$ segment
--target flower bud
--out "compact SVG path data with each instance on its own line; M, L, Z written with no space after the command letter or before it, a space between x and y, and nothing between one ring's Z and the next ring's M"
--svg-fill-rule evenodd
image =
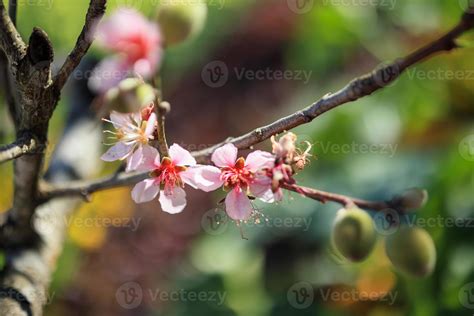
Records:
M418 188L413 188L407 190L398 196L393 199L393 203L397 206L395 207L405 210L412 210L422 208L426 203L428 199L428 191Z
M363 260L370 254L374 247L376 240L376 235L371 216L366 212L356 207L349 209L343 209L339 210L335 219L332 232L332 242L336 249L346 258L351 261L358 262Z
M123 113L135 112L139 111L142 107L147 106L154 102L156 95L155 89L151 85L144 83L141 79L135 78L129 78L120 82L118 86L109 90L105 96L105 103L107 107Z
M387 237L385 243L386 254L396 269L407 275L415 277L425 277L431 274L434 270L436 258L436 250L431 236L423 229L416 227L403 227L397 232Z
M163 3L159 6L157 18L160 28L165 40L165 44L168 46L179 44L190 38L200 32L204 27L207 15L207 6L205 3L197 1L187 1L177 2L169 1Z

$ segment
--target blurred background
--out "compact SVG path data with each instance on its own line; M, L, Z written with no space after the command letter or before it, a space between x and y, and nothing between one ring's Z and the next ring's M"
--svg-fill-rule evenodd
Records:
M130 199L130 188L116 189L96 194L69 219L69 237L53 279L46 315L349 315L469 315L474 313L474 221L467 220L458 225L448 225L448 219L473 219L474 209L474 34L470 33L459 40L464 49L438 56L412 68L397 81L374 95L330 111L310 124L294 129L300 139L314 143L311 165L297 177L302 185L369 199L387 199L409 187L425 187L431 196L428 204L414 215L416 219L437 219L421 226L434 238L437 254L436 269L432 276L424 279L408 278L394 271L385 255L382 234L373 253L363 264L349 263L334 253L329 242L332 221L339 206L331 203L324 205L291 193L278 205L256 204L264 215L260 223L238 227L227 219L217 205L224 192L212 194L188 190L188 206L181 215L169 215L162 212L157 201L136 207ZM192 40L167 50L161 72L164 98L172 104L167 126L169 141L192 150L201 149L231 136L236 136L296 111L384 62L407 54L439 36L457 22L469 0L208 0L209 13L204 31ZM89 1L49 0L19 1L19 31L26 37L34 26L40 26L49 34L56 51L56 64L61 65L81 29ZM73 103L84 97L82 78L87 77L87 64L106 56L94 46L83 69L76 72L54 116L50 130L51 151L61 136ZM0 165L0 210L9 209L12 201L12 163ZM150 17L154 16L159 0L109 0L108 15L119 6L134 7ZM3 101L0 105L0 142L5 143L13 137L13 130ZM103 175L112 173L119 165L109 164L103 166ZM259 148L271 149L267 140Z

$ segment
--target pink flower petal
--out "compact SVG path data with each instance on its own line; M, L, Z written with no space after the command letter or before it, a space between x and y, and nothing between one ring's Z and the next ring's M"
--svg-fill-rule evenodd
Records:
M253 172L255 172L264 168L271 168L274 166L275 158L273 155L267 152L258 150L251 153L247 156L246 161L246 165L249 170Z
M170 157L175 165L182 166L192 166L196 165L196 161L189 151L186 150L177 144L173 144L169 149L169 153Z
M159 155L158 151L154 148L148 145L140 145L136 151L128 158L127 163L127 167L126 172L134 171L138 171L142 172L155 170L159 167L154 164L157 156L159 160Z
M152 113L148 119L146 128L145 133L145 134L149 139L152 135L153 136L155 130L157 119L157 117L155 113Z
M250 190L253 195L263 201L269 203L273 203L275 200L274 193L273 195L271 184L271 179L267 177L262 175L258 175L254 181L254 182L250 184Z
M120 113L115 111L112 111L110 114L110 120L112 123L115 129L121 129L131 124L132 122L129 114Z
M137 203L143 203L148 202L154 199L158 194L160 190L158 185L156 185L154 179L147 179L136 184L132 191L131 196L132 194L132 199Z
M233 190L228 193L225 200L226 210L227 214L234 220L245 220L249 218L253 209L249 199L243 190L239 187L235 187Z
M232 144L227 144L215 150L211 158L214 164L219 167L232 167L234 166L237 159L238 149Z
M186 193L181 187L176 187L171 190L165 189L161 191L159 199L162 209L166 212L170 214L176 214L182 212L186 205Z
M128 157L132 152L134 146L132 145L128 145L124 143L120 142L119 142L107 150L107 151L103 156L102 154L101 160L109 162L120 160L122 160Z
M193 187L202 190L206 192L210 192L215 190L219 188L223 185L223 181L220 179L221 173L220 169L212 166L202 166L198 165L198 166L188 168L188 169L180 174L180 175L184 182Z

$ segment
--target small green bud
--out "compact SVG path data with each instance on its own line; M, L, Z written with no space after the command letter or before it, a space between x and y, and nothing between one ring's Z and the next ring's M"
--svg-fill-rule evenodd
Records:
M156 95L155 89L151 85L144 83L141 79L135 78L129 78L120 82L118 86L109 90L105 96L105 101L107 108L113 109L120 112L126 113L139 111L143 107L147 106L155 101Z
M395 197L392 201L397 208L404 210L412 210L421 208L425 205L428 200L428 193L426 190L418 188L412 188L408 189L401 194Z
M157 18L166 46L169 46L179 44L199 33L204 27L207 15L207 5L200 1L181 1L177 2L171 1L165 1L160 4L158 11Z
M335 247L343 256L349 260L356 262L364 260L371 252L375 246L376 236L372 219L368 213L356 207L349 209L343 209L339 210L335 219L332 232L332 242Z
M425 277L431 274L434 270L436 258L436 251L434 243L430 235L423 229L416 227L403 227L397 232L387 237L385 243L386 254L396 269L407 275L415 277Z

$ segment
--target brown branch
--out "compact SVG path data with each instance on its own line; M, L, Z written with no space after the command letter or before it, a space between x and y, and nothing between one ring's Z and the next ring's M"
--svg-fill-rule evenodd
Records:
M394 207L390 202L378 201L370 201L351 197L343 195L319 190L301 186L294 184L293 185L287 184L283 184L280 186L284 189L301 194L302 195L318 201L322 203L330 202L334 202L340 204L345 207L348 208L355 206L365 209L373 210L377 211L381 211Z
M394 63L376 70L359 78L354 79L345 87L336 93L327 95L310 106L289 116L280 119L273 123L236 138L231 138L226 141L203 150L192 153L196 160L202 163L208 162L210 155L218 148L227 143L232 143L240 149L245 149L265 140L274 135L311 121L322 114L338 106L371 94L398 78L405 69L428 58L441 51L448 51L456 47L455 41L460 35L474 27L474 11L469 9L462 17L462 21L447 34L404 58L399 59ZM148 173L134 174L120 173L111 177L95 180L88 182L62 184L58 186L48 186L41 194L42 201L47 201L53 198L64 196L86 196L94 192L120 186L132 185L148 176ZM354 199L361 205L370 208L386 208L387 204L371 204L372 202ZM344 199L339 201L344 202Z
M96 192L113 188L131 185L135 184L149 177L149 172L133 173L129 173L121 172L108 177L106 177L99 179L87 181L75 181L64 184L52 185L48 183L43 183L40 185L41 191L39 199L43 203L55 198L62 197L68 197L79 196L87 199L92 194Z
M26 45L22 39L8 13L2 1L0 1L0 48L4 50L11 64L15 64L19 62L24 56L26 52Z
M79 64L89 49L94 39L93 29L103 16L105 12L107 0L91 0L89 6L84 25L82 30L73 49L67 58L63 65L54 79L54 85L57 91L61 90L70 76Z
M0 164L10 160L15 159L26 154L33 152L37 150L38 146L36 139L27 135L23 136L11 144L0 147Z
M431 57L437 53L444 51L449 51L457 47L455 40L464 33L474 28L474 4L463 15L460 22L450 31L445 35L411 54L392 63L353 80L343 88L337 92L328 94L311 105L295 113L280 119L268 125L260 127L244 135L234 138L230 138L220 143L206 149L192 153L199 162L208 162L211 154L218 148L228 143L232 143L240 149L246 149L267 139L274 135L287 131L300 125L308 123L316 118L340 105L357 100L385 87L396 79L409 67Z

